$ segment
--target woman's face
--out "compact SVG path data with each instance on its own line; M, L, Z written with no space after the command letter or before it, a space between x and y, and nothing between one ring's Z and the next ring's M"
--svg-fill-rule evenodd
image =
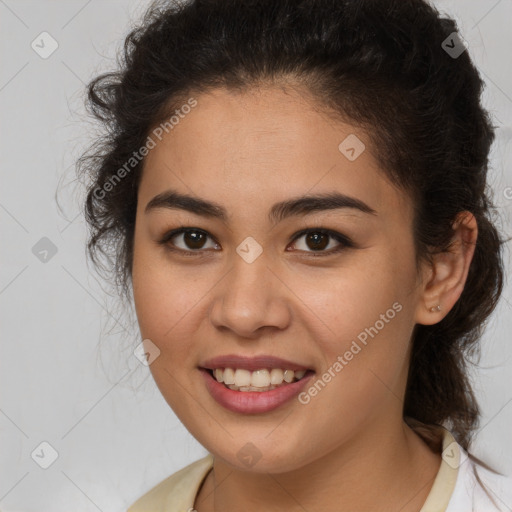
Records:
M195 97L197 104L162 136L147 157L139 189L134 242L133 278L134 298L142 339L149 339L161 351L149 367L162 394L188 430L207 450L238 468L277 473L296 469L335 450L356 446L371 439L381 442L387 431L401 424L409 342L420 309L424 309L415 262L412 232L412 203L382 176L366 135L355 127L328 119L295 91L267 88L238 95L222 89ZM228 390L203 370L209 359L229 355L246 357L269 356L285 359L288 363L254 363L264 368L309 368L302 384L286 384L269 392ZM216 205L205 209L184 201L156 201L147 209L154 196L171 192ZM248 376L265 383L265 371L254 375L238 371L238 383ZM183 227L190 230L161 242L169 232ZM282 402L286 386L294 386L292 396ZM243 362L213 364L220 368L226 365L243 368ZM337 239L336 234L351 240L351 245ZM319 229L330 230L334 235L318 233ZM329 202L324 196L341 195ZM310 228L311 234L297 234Z

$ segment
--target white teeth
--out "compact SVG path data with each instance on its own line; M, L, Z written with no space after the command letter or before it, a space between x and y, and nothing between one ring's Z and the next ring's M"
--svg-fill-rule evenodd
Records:
M234 390L243 391L259 391L257 392L272 390L270 389L275 389L275 386L261 387L245 386ZM234 389L230 386L229 385L230 389Z
M290 383L293 381L294 375L294 371L290 370L285 370L284 375L283 377L286 382Z
M293 382L304 377L306 370L299 370L297 371L274 368L269 371L268 369L260 369L252 372L244 369L220 368L215 368L213 372L214 377L218 382L223 383L230 389L240 391L267 391L284 384Z
M265 387L269 386L270 378L269 371L265 369L253 371L251 375L251 386L256 387Z
M252 373L247 370L243 369L236 369L234 375L234 380L235 380L234 384L239 387L245 386L249 386L251 383L251 374Z
M270 383L273 385L278 385L282 384L283 380L283 370L275 368L271 370L270 375Z
M217 369L222 377L222 380L219 381L216 374L217 381L222 382L222 381L226 384L235 384L234 376L234 372L231 368L227 368L223 370L221 369Z

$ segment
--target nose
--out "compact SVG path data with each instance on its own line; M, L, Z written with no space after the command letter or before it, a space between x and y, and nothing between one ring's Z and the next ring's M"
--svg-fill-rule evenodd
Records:
M289 299L290 291L277 275L276 271L272 269L263 252L263 254L250 264L236 256L233 267L215 289L216 293L210 313L210 320L215 327L226 332L230 331L241 338L254 339L261 337L264 332L285 329L289 324L291 316Z

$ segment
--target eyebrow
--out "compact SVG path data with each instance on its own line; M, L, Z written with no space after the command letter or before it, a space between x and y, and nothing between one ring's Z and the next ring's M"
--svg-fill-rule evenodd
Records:
M276 223L293 216L306 215L316 212L346 208L355 209L367 214L377 215L377 212L361 200L341 193L334 192L330 193L296 197L274 204L269 213L269 220ZM217 203L180 193L174 190L168 190L153 197L145 207L145 213L158 209L181 209L205 217L218 219L224 223L228 222L228 214L225 208Z

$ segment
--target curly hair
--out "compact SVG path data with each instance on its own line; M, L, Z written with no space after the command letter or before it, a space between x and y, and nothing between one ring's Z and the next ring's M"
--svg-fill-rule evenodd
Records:
M417 264L451 248L453 221L461 211L470 211L478 224L478 239L463 293L448 314L436 325L416 325L413 333L410 366L402 415L410 425L448 426L459 443L467 449L479 421L479 408L468 377L469 359L478 349L483 327L496 306L503 288L502 241L492 217L493 206L487 184L488 156L495 133L488 114L480 102L484 84L467 51L455 56L446 51L442 44L458 30L455 21L442 15L424 0L198 0L181 3L157 1L150 5L139 25L127 35L117 70L95 77L88 86L87 108L106 130L78 163L79 173L89 179L84 212L89 226L88 254L97 267L113 278L119 291L130 297L133 242L138 188L145 160L141 159L105 194L106 186L133 155L134 149L143 146L150 132L189 97L219 87L241 91L267 84L300 84L329 114L365 129L384 174L398 188L410 195L414 202L413 230Z

